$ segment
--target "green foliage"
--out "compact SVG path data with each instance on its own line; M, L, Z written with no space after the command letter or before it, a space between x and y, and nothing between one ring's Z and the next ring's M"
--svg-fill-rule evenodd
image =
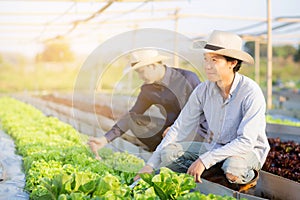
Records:
M225 195L221 196L220 195L210 194L206 195L202 194L201 193L196 191L197 192L189 193L185 194L185 195L178 198L177 200L235 200L236 198ZM242 200L242 199L246 200L243 198L240 199Z
M190 190L195 188L196 187L196 183L194 181L194 177L191 176L186 174L182 174L176 173L167 168L163 167L162 167L159 174L155 175L156 174L141 174L141 178L149 185L147 188L153 188L150 193L149 189L144 191L151 194L149 195L152 196L154 191L157 196L162 200L173 199L177 199L178 197L190 192ZM137 186L137 190L139 194L143 193L143 187L142 189L138 187Z
M81 66L81 61L76 60L75 62L46 62L30 63L23 57L15 54L13 59L4 55L2 57L2 63L0 60L0 92L36 91L41 91L45 90L50 91L70 91L74 89L74 84ZM132 88L138 88L142 83L135 72L124 74L124 68L127 64L128 60L124 59L106 67L101 74L96 88L101 92L109 92L113 91L116 94L132 94ZM285 46L274 46L273 67L273 80L280 78L283 82L292 80L298 82L300 75L300 66L298 61L300 60L300 46L297 50L293 46L287 45ZM261 44L260 69L260 84L263 88L266 84L266 72L267 68L266 55L266 46ZM194 68L187 62L183 62L179 64L181 68L187 69L195 72L202 81L204 80L204 72ZM254 79L254 67L244 66L240 69L242 73ZM254 54L254 42L247 42L245 46L253 56ZM64 45L54 44L49 44L49 48L56 49L54 48L68 49L66 42ZM91 76L87 75L86 83L90 83L92 74ZM138 89L133 92L135 95L139 93ZM64 56L68 54L60 54ZM42 58L40 53L39 57ZM45 48L45 54L47 54ZM49 49L47 52L51 52ZM55 59L59 60L60 58Z
M300 127L300 122L295 122L288 120L277 119L272 117L273 116L267 115L266 118L267 123L278 124L291 126L295 126Z
M3 93L23 91L40 91L44 90L53 91L69 91L74 89L74 83L79 70L78 64L72 63L59 63L51 64L47 63L31 64L23 67L19 65L15 65L7 63L0 66L0 92Z
M167 200L171 199L184 200L199 200L197 199L204 200L233 200L236 198L225 195L223 196L212 194L205 195L200 193L199 191L191 191L196 187L196 183L194 181L194 177L183 173L178 173L174 172L167 168L163 167L160 170L159 174L141 174L142 181L140 181L138 185L134 188L134 195L135 199L151 199L155 200L156 199Z
M289 59L285 59L273 58L272 66L273 72L273 82L274 82L279 78L284 82L291 81L295 81L295 82L299 81L300 73L300 65L294 62ZM267 62L266 58L261 58L260 61L260 70L259 74L260 80L260 86L263 88L267 87L266 86L267 63ZM242 65L242 66L239 72L253 79L254 81L255 77L255 70L254 66L252 66Z
M37 55L36 59L37 61L54 62L69 62L74 61L74 55L70 48L70 46L66 41L60 40L58 41L53 42L49 43L46 43L44 48L43 52Z
M297 50L294 46L290 45L283 45L281 46L273 46L272 49L273 53L273 57L277 57L286 59L286 58L295 56L297 54ZM245 43L245 47L246 51L250 53L253 57L255 54L255 43L251 41L252 42L247 42ZM260 50L260 57L267 57L267 44L260 44L259 47L260 47L259 52Z
M23 156L26 179L26 184L25 188L30 194L30 199L56 199L61 198L74 199L81 197L78 199L90 199L93 195L99 184L111 186L113 185L117 187L113 194L109 190L107 199L113 195L118 194L123 194L127 186L122 183L131 181L136 173L144 164L143 160L128 154L118 153L117 160L114 160L114 166L118 166L118 170L115 171L112 166L107 165L112 161L99 161L94 159L92 153L86 145L88 137L79 133L69 125L61 122L57 119L52 117L47 117L33 107L26 104L10 98L5 97L0 99L0 116L2 128L15 140L17 150ZM131 171L124 171L120 172L122 163ZM114 182L108 182L112 180L113 177ZM125 176L127 179L123 180Z
M274 46L273 49L273 55L274 57L278 57L285 58L285 59L289 57L293 57L296 53L296 48L290 45L284 45L282 46Z
M196 199L200 197L204 199L233 199L211 194L207 196L196 192L189 192L197 186L193 177L189 175L176 173L167 168L161 168L160 174L141 174L142 179L136 187L132 190L128 185L133 182L133 178L144 164L144 161L128 153L114 152L108 149L101 149L99 152L103 159L100 161L94 159L91 150L85 146L88 138L74 130L71 126L61 122L55 118L51 117L47 117L30 105L6 97L0 98L0 116L2 128L15 140L17 151L23 156L26 179L26 184L25 188L30 194L30 199L37 200L106 200L115 199L126 200L137 199L141 200L188 199Z
M245 46L246 51L250 53L253 57L255 54L255 43L252 41L248 42L246 42L244 48ZM259 45L260 49L260 57L267 57L267 45L265 44L261 44Z
M300 60L300 45L298 45L298 49L295 54L294 56L294 60L295 62L299 62Z
M300 57L300 44L298 50L294 47L290 45L284 45L282 46L273 46L273 53L272 68L273 82L280 78L283 82L292 81L298 82L300 75L300 67L299 63L297 63L300 59L298 61L296 58ZM267 60L267 53L266 44L260 44L260 69L259 73L260 79L260 84L262 88L266 87ZM254 67L243 66L240 71L244 74L248 76L253 79L255 78L255 71ZM249 51L251 55L254 55L254 42L245 42L245 48Z

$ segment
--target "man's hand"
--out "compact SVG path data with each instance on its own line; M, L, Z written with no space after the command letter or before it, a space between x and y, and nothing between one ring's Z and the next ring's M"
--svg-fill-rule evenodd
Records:
M134 178L134 182L135 181L139 178L140 178L139 174L145 173L152 173L153 172L153 168L151 166L147 165L146 165L138 172L138 176L137 174Z
M170 128L170 127L171 126L167 127L164 131L162 135L163 139L165 137Z
M190 176L194 176L195 181L198 182L202 183L201 178L200 178L202 174L205 169L205 167L201 160L201 159L198 158L195 162L193 162L191 166L189 168L187 172L187 174L192 175Z
M95 158L99 160L101 160L101 158L98 153L98 150L102 148L108 143L107 139L103 136L98 138L92 137L90 137L89 140L88 144L90 147L92 151L95 155Z

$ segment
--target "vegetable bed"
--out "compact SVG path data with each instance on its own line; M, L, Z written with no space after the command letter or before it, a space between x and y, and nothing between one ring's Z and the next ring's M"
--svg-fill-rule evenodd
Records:
M266 161L262 169L269 172L289 179L300 183L300 148L299 144L293 141L281 141L280 138L268 138L271 148Z
M127 153L114 152L109 149L102 149L99 153L103 159L100 161L96 160L90 150L86 145L88 137L79 133L69 125L61 122L57 118L44 116L40 111L29 105L8 97L0 98L0 117L2 129L14 139L16 145L17 153L23 156L23 164L26 177L26 184L25 189L30 195L30 199L61 200L91 199L95 200L106 199L198 199L236 199L228 196L223 197L212 194L207 195L201 194L197 191L191 192L196 186L193 177L186 174L178 174L166 168L161 168L159 174L147 174L141 175L142 179L136 187L130 189L129 185L133 182L133 178L139 170L144 164L143 160L131 154Z

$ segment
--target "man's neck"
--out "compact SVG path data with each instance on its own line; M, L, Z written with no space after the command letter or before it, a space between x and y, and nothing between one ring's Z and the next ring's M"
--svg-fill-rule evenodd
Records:
M166 68L165 66L161 64L158 64L156 65L157 69L155 70L159 70L156 72L158 73L157 80L154 82L158 83L162 82L163 79L166 73Z
M227 99L230 93L231 88L235 77L235 74L233 74L232 78L230 78L226 80L218 81L217 84L220 90L220 92L223 98L226 99Z

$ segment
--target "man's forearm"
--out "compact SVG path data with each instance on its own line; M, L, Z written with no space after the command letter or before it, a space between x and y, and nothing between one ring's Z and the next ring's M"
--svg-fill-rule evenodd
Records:
M114 125L111 130L110 130L104 135L106 138L108 142L110 142L114 140L114 139L119 137L125 133L125 132L120 129L117 125Z

